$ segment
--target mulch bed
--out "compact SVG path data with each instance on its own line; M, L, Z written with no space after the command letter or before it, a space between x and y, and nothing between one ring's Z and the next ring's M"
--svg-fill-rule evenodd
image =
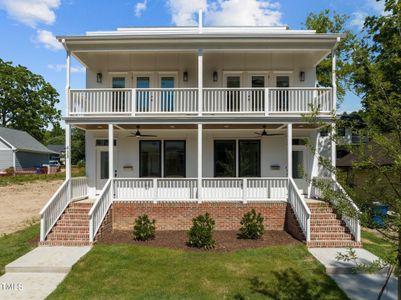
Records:
M258 248L280 245L291 245L301 243L285 231L266 231L261 240L251 240L239 239L237 235L239 231L214 231L214 238L216 242L216 247L210 251L225 252L233 251L241 249ZM114 230L112 234L109 234L99 239L98 244L129 244L177 249L192 251L206 251L203 249L199 249L187 246L187 231L156 231L156 236L154 240L144 242L134 240L131 231Z

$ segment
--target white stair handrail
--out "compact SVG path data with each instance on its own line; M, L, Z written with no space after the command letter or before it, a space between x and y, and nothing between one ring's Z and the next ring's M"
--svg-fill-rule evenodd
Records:
M113 179L109 178L107 182L104 187L88 214L89 216L89 238L90 242L94 242L97 233L113 201L113 197L112 190Z
M310 222L311 214L310 210L305 201L305 198L301 195L297 186L293 179L290 176L289 180L288 189L288 201L295 215L303 233L305 234L306 242L310 242Z

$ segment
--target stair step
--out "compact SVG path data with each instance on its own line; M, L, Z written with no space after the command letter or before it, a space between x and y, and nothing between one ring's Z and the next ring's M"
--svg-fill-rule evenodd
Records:
M56 227L59 226L63 227L68 226L90 226L87 224L89 224L87 219L83 220L84 219L74 219L68 220L64 219L60 219L56 224Z
M57 226L51 231L54 233L68 234L71 233L80 233L87 234L89 233L89 229L88 225L86 226Z
M307 247L312 248L347 248L345 247L359 248L362 246L361 243L349 240L320 240L318 241L314 240L316 241L311 241L307 243Z
M353 239L352 235L348 233L328 232L315 232L311 231L311 240L353 240Z
M89 233L61 233L53 232L51 233L50 233L47 239L47 240L52 241L75 240L73 241L80 240L84 240L82 241L89 240Z
M72 213L73 214L88 214L90 210L90 208L86 208L68 207L65 211L64 213L68 214Z
M321 213L335 213L335 210L331 207L313 207L315 208L310 208L310 210L312 214Z
M60 220L84 220L88 221L89 220L89 216L86 214L82 214L68 213L64 213L61 218Z
M324 226L320 225L311 225L311 232L313 232L320 233L318 232L327 233L332 233L336 232L341 233L350 233L349 229L347 227L338 225L337 226L335 225Z
M39 246L88 246L92 245L92 243L88 241L70 240L62 240L52 241L46 240L48 241L40 242L39 241Z
M91 208L93 205L93 203L85 202L87 203L76 202L74 202L70 204L69 207L74 208Z
M345 222L339 219L314 219L312 218L310 223L312 227L313 226L345 226Z
M311 214L311 220L322 220L320 219L327 220L336 220L336 219L340 220L339 216L336 215L338 214L332 213L313 213L315 214Z

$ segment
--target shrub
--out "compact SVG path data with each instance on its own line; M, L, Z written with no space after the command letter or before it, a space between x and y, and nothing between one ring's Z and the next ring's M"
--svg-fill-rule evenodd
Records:
M155 220L150 220L148 216L149 215L144 214L146 215L138 216L135 220L134 229L133 233L134 237L135 240L146 241L153 239L154 239L155 235Z
M193 247L209 249L214 248L215 244L215 240L213 238L213 231L215 226L215 222L207 212L205 215L200 215L192 220L193 224L191 228L188 233L188 238L189 238L188 242L189 246Z
M260 239L262 236L264 232L264 228L263 221L264 219L260 213L256 213L255 209L252 209L252 210L244 215L240 223L241 224L239 237L245 239Z
M14 168L12 167L8 167L10 168L5 169L5 172L7 176L11 176L14 175Z

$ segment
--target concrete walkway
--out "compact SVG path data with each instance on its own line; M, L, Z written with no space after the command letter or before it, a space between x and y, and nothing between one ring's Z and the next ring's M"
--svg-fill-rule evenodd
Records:
M355 266L354 262L345 262L336 260L337 253L346 253L347 249L345 248L310 248L309 250L312 255L324 265L328 274L348 296L351 300L376 300L379 293L385 281L386 275L386 270L373 274L355 274L354 268ZM382 298L382 300L397 300L397 279L392 277ZM367 250L358 248L359 249L354 249L358 258L358 263L368 264L379 258Z
M4 300L9 299L45 299L62 281L71 269L72 266L84 255L89 251L91 247L39 247L19 258L5 267L6 274L0 277L0 299Z

